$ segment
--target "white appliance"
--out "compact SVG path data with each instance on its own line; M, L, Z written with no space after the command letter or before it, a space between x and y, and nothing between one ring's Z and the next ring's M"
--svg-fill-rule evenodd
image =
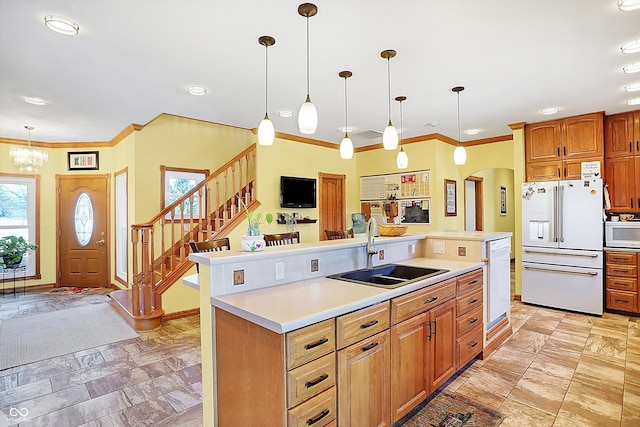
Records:
M640 248L640 222L636 221L607 221L605 224L605 243L606 247L617 248Z
M602 179L575 180L523 183L522 194L522 302L592 314L602 315L604 302L603 287L603 186Z
M487 325L486 329L488 330L504 318L506 317L510 307L510 252L511 248L510 237L488 241L486 245L488 261L487 266L487 273L489 286L487 288L488 298L487 321Z

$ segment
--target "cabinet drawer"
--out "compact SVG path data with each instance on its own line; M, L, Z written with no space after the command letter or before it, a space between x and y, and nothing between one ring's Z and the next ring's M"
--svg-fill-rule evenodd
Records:
M463 275L457 278L457 293L458 295L477 289L482 288L483 282L483 270L481 269Z
M287 372L287 396L288 408L292 408L307 399L335 385L335 353L330 353L320 358Z
M480 324L481 326L483 323L483 307L477 307L477 308L468 312L457 317L456 322L456 335L458 338L468 331Z
M637 269L636 265L609 264L606 264L606 273L607 277L612 276L617 276L633 278L637 278Z
M637 256L635 252L606 252L606 263L615 264L620 264L635 265L636 263Z
M341 316L337 318L337 340L338 348L342 348L359 341L384 330L389 327L389 305L386 300L385 302L366 308Z
M483 350L483 329L481 325L478 325L456 340L457 369L458 369L464 366Z
M606 305L608 309L618 310L632 312L638 312L638 302L637 293L633 292L629 292L614 290L606 290Z
M460 296L456 298L457 306L457 317L469 311L477 308L482 307L483 301L483 291L484 290L480 289L471 293Z
M391 300L391 323L395 324L434 307L455 297L456 285L456 279L454 278L399 297Z
M287 356L287 369L291 369L331 352L335 351L335 323L333 318L325 321L296 330L286 334Z
M611 276L606 278L606 289L613 289L633 292L637 292L637 279L636 279Z
M310 426L319 427L323 427L329 425L336 417L336 395L335 386L329 389L288 411L288 427L306 427Z

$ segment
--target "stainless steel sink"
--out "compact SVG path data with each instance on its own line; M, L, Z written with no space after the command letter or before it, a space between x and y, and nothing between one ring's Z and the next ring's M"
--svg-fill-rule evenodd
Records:
M409 266L396 264L388 264L370 269L361 269L329 276L327 278L342 280L365 285L391 289L409 284L447 272L450 270Z

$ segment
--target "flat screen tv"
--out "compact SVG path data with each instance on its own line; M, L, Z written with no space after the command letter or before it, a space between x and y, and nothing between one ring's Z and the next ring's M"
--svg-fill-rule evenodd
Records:
M293 177L287 176L281 176L280 189L280 204L282 208L316 208L316 179L310 178Z

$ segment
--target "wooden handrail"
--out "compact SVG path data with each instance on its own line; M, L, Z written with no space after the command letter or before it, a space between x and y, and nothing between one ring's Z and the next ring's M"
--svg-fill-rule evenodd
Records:
M188 242L224 237L236 225L245 219L242 202L252 211L260 204L256 199L256 145L254 144L243 151L219 168L182 196L162 210L147 222L131 225L132 269L132 313L137 316L149 315L162 306L162 294L186 272L193 264L188 258Z

